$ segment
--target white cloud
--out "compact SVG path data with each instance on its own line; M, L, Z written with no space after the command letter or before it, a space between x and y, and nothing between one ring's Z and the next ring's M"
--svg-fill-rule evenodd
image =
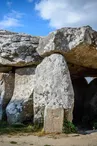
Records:
M0 29L5 29L15 27L19 27L23 26L21 23L21 18L22 18L24 14L13 10L12 9L11 13L8 14L4 16L2 20L0 22Z
M97 19L95 18L97 13L97 0L40 0L40 2L36 4L35 9L36 10L38 11L40 16L45 20L49 20L49 22L50 26L55 28L59 28L67 26L73 26L90 25L97 28Z

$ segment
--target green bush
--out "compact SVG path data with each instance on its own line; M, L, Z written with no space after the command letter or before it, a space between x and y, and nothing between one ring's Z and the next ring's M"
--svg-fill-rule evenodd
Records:
M69 134L72 133L77 133L77 130L73 123L72 124L69 120L68 122L65 118L63 125L63 133Z

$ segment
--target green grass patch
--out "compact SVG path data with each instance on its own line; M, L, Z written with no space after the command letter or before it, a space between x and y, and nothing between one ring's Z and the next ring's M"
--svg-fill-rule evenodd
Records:
M4 134L8 134L21 133L29 133L41 131L42 127L39 125L35 125L29 124L25 125L20 123L18 123L10 125L6 122L0 122L0 135Z

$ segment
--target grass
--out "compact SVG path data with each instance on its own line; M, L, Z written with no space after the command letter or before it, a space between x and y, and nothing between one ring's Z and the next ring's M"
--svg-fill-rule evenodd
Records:
M9 143L13 144L17 144L17 142L16 141L12 141Z
M31 125L33 124L26 125L18 123L17 124L9 125L8 123L4 122L0 122L0 135L5 134L12 134L17 133L15 134L20 133L31 133L41 131L42 127L38 125Z
M50 145L43 145L46 146L52 146Z
M65 118L63 125L63 133L67 134L76 133L77 133L77 130L73 123L72 124L69 120L68 122Z
M2 121L1 123L0 121L0 135L5 134L13 134L17 133L15 134L20 133L35 133L35 132L39 135L37 136L41 136L45 135L44 129L43 131L42 128L44 127L37 124L34 125L30 124L26 125L19 123L15 123L17 124L10 125L6 122ZM70 122L65 120L64 119L63 133L67 134L72 133L77 133L76 127Z

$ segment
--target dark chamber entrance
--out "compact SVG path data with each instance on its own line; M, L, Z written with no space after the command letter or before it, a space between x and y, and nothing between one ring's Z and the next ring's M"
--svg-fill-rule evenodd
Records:
M74 90L75 95L74 100L75 98L74 106L73 117L73 121L74 125L78 127L78 129L86 129L86 130L90 129L97 128L97 78L94 79L88 84L87 80L84 78L75 78L77 79L72 79L72 82Z

